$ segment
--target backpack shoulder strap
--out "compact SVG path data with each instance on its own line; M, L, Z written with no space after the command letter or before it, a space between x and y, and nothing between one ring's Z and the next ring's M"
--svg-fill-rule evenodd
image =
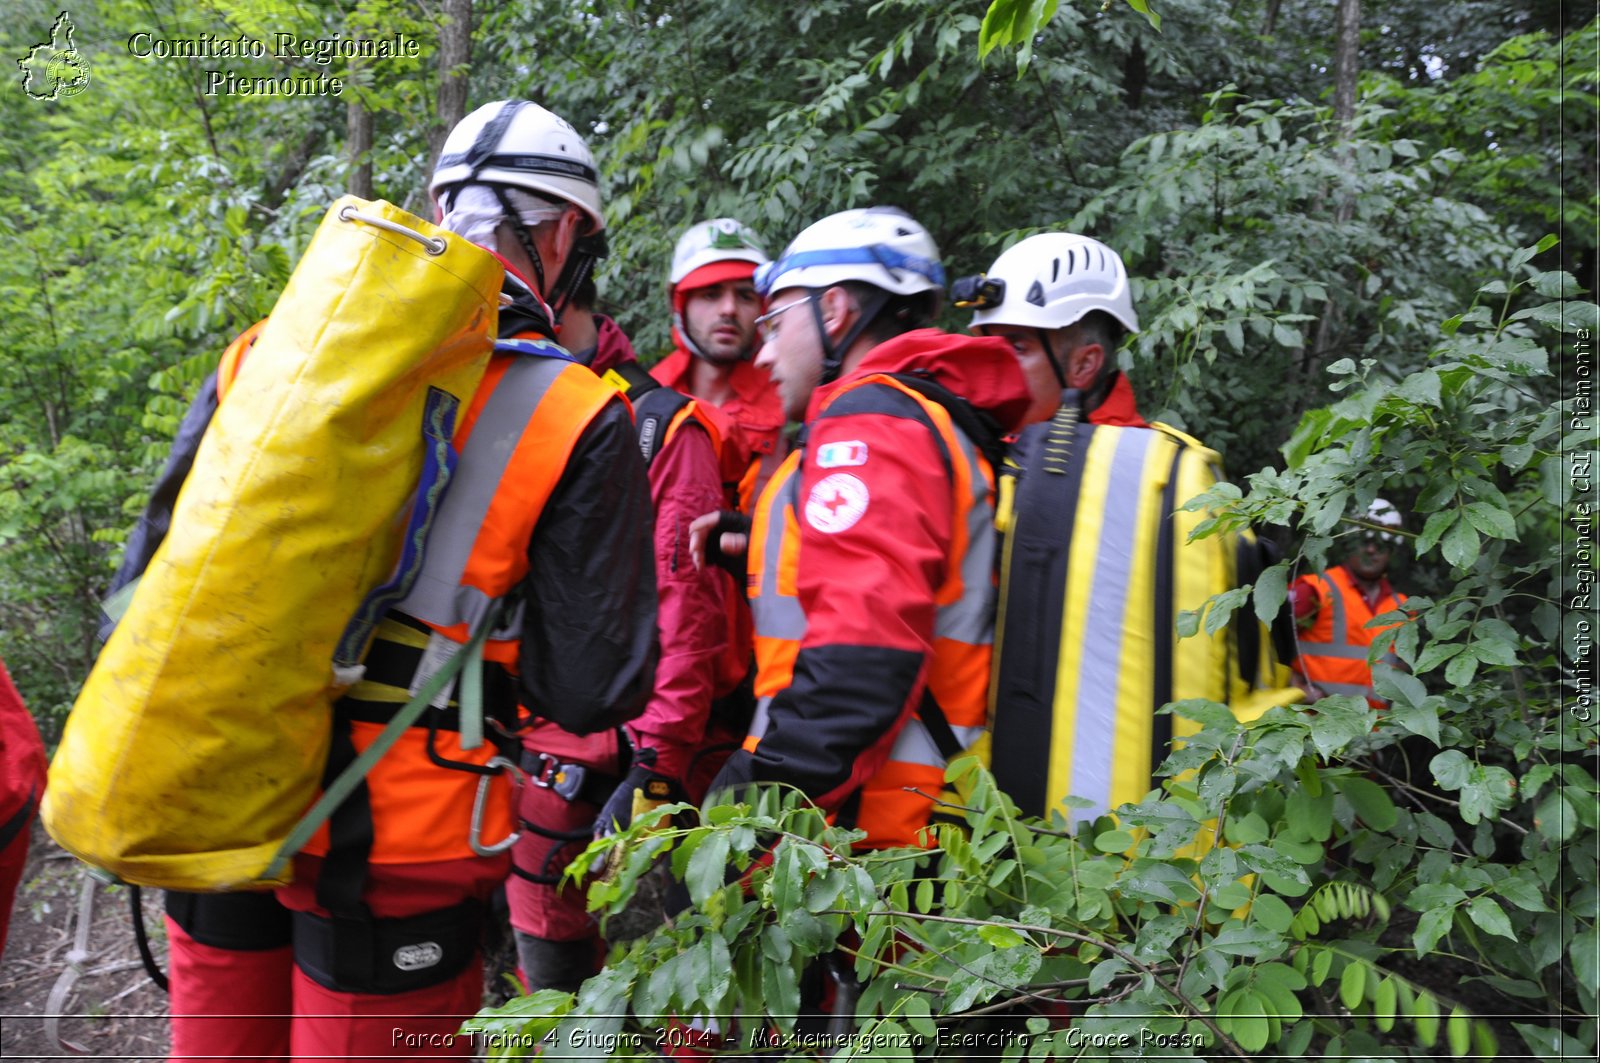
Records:
M989 462L992 469L998 470L1004 461L1005 449L1002 430L993 417L973 406L969 401L955 393L928 375L917 373L895 373L890 375L898 382L945 409L953 422Z
M608 369L601 378L628 398L633 410L641 454L648 467L666 442L668 430L680 412L694 400L677 391L663 386L636 362L625 362Z

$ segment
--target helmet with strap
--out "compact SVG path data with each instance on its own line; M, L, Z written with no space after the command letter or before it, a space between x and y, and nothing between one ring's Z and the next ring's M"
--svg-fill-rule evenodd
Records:
M980 304L971 324L976 327L995 323L1053 330L1073 325L1093 310L1107 313L1129 332L1138 332L1139 324L1132 302L1126 267L1118 254L1099 240L1076 234L1060 232L1034 235L1009 248L996 259L984 279L990 284L990 298Z
M754 278L758 292L767 297L786 288L800 287L816 292L839 284L858 283L878 290L861 308L860 318L836 343L828 337L817 301L811 301L824 351L822 382L836 379L844 357L858 337L893 301L905 306L906 298L927 294L929 316L936 312L943 293L944 275L937 246L925 227L896 206L851 209L826 217L801 232L776 260L759 268Z
M736 219L723 217L697 223L681 234L674 248L668 283L673 312L674 341L696 357L708 358L686 326L685 313L688 292L731 281L746 280L769 259L762 243L754 231ZM750 358L755 345L750 343L736 360Z
M571 124L543 107L525 100L504 100L486 104L466 116L447 137L429 187L441 214L447 214L458 192L467 186L480 185L492 189L530 260L540 288L539 295L549 301L559 318L560 310L606 250L597 169L589 148ZM506 190L519 189L544 199L575 206L584 216L584 228L555 284L546 286L542 264L519 212Z
M1130 333L1139 330L1125 266L1118 253L1099 241L1079 234L1059 232L1034 235L1006 250L996 259L987 274L956 280L954 287L955 306L976 309L971 326L980 330L993 324L1033 329L1063 390L1068 387L1067 372L1051 338L1052 332L1074 325L1092 312L1104 312Z

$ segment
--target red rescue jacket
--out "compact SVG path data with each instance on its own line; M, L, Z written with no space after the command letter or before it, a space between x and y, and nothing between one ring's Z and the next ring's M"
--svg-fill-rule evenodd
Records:
M805 447L788 457L757 503L750 554L749 591L756 618L759 710L745 749L732 757L713 788L768 781L789 783L867 831L869 846L916 844L940 789L947 754L974 741L985 723L995 589L993 575L993 469L945 408L889 374L925 375L993 418L1001 432L1015 429L1031 398L1009 346L1000 340L917 330L880 345L846 376L812 396ZM931 719L923 699L929 691L940 710Z

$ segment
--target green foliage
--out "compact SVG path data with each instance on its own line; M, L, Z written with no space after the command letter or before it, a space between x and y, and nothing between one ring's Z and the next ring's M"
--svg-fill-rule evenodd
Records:
M350 16L297 3L210 4L199 17L157 5L108 0L72 10L78 46L90 66L90 84L70 100L34 101L17 91L0 92L0 116L9 132L0 159L0 230L10 249L0 260L0 386L8 412L0 438L0 652L50 739L94 658L99 606L128 529L144 504L184 409L232 336L268 312L313 226L344 184L334 153L345 126L342 101L203 94L203 62L135 58L124 45L135 28L172 36L360 33L363 26L418 31L411 5L367 2ZM375 108L414 105L425 80L417 61L395 61L357 80ZM20 56L47 31L60 9L34 0L0 26L0 53ZM402 145L398 192L380 185L380 194L403 200L419 182L419 166ZM213 62L246 76L285 73L281 63L247 60ZM376 169L387 177L394 161L384 158ZM314 69L341 74L344 63Z

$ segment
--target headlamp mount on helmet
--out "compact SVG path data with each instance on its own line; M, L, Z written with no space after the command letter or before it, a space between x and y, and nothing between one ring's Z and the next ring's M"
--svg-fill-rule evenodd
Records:
M995 307L1001 304L1005 299L1006 284L1003 278L992 278L985 274L979 274L958 278L954 281L951 288L953 306L958 309L977 310Z

